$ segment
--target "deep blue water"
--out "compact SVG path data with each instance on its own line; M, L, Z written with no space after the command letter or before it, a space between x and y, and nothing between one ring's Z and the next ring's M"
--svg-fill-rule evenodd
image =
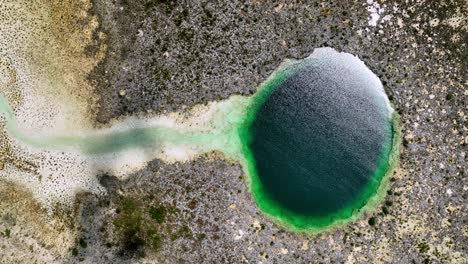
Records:
M375 84L368 81L368 76L360 75L353 70L353 66L342 67L338 61L316 63L312 60L277 87L260 109L250 128L253 139L250 146L256 165L257 173L267 195L280 206L294 213L307 216L325 216L338 210L349 206L364 189L372 177L382 154L383 147L391 130L391 124L388 110L382 96L383 91L370 86Z

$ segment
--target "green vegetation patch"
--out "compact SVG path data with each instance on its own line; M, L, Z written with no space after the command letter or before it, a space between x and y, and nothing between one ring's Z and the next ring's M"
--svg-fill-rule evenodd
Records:
M164 206L160 205L149 209L140 200L130 197L124 197L120 202L120 206L116 211L118 214L113 222L115 233L121 242L124 250L131 252L141 251L142 252L144 248L149 248L156 250L161 247L163 239L163 235L161 234L159 225L165 221L167 210Z
M9 238L11 234L11 230L7 228L6 230L5 228L4 237Z
M151 207L150 210L151 218L157 222L158 223L164 223L165 221L166 216L167 212L166 208L163 206L159 206L155 207Z

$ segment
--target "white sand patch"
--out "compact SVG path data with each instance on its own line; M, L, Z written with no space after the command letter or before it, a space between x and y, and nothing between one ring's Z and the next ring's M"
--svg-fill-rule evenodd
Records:
M171 163L179 161L188 161L194 158L198 153L195 151L183 146L169 146L171 145L164 147L161 157L163 159L170 163Z
M377 2L372 0L367 0L367 5L368 3L367 9L369 13L368 24L369 26L376 27L379 23L383 23L387 21L390 21L393 16L389 14L388 15L384 15L385 9L386 11L386 6L385 4L381 5Z
M101 156L91 156L87 157L86 161L88 166L92 166L96 168L96 170L106 172L111 174L121 179L125 179L128 174L144 168L148 161L147 155L143 150L139 149L131 149L126 151L117 153L111 153Z

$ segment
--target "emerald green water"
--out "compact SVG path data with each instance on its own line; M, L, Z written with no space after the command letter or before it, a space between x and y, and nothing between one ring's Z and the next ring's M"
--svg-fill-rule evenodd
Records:
M357 217L362 209L371 204L374 198L381 196L380 188L385 177L393 169L397 148L397 117L391 108L379 80L359 59L348 54L338 53L331 49L318 49L309 57L303 60L284 63L261 86L256 94L250 97L234 96L227 100L211 106L213 111L209 121L203 127L158 125L127 126L127 129L111 127L107 129L60 135L46 135L38 131L34 134L26 133L16 124L14 111L4 98L0 96L0 113L6 118L6 128L12 139L35 149L73 151L91 157L135 149L143 149L153 153L148 159L156 158L165 146L176 146L199 154L214 151L221 151L226 157L240 162L249 178L249 185L255 200L260 209L278 223L296 230L321 231Z

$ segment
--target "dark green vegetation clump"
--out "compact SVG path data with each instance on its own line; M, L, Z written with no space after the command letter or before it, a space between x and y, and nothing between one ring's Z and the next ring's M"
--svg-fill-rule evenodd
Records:
M155 207L151 207L150 210L151 218L157 222L158 223L162 223L166 220L165 219L167 212L166 208L162 206L159 206Z
M87 248L87 243L84 238L82 238L79 240L79 244L81 248Z
M377 218L375 217L371 217L370 219L369 217L368 224L372 226L376 225L377 221Z
M129 197L124 197L116 211L117 215L113 221L116 235L118 236L122 244L124 252L135 253L137 252L142 254L145 247L155 250L159 249L162 245L163 237L160 233L160 228L159 224L163 223L166 210L164 206L152 207L150 211L140 200Z
M177 211L174 207L156 203L153 194L145 197L137 196L121 196L117 201L116 215L112 221L114 233L118 241L116 242L121 246L121 255L138 256L144 256L148 251L157 252L161 249L165 240L174 241L181 238L187 238L194 239L192 232L188 225L173 221L178 218ZM197 238L204 239L204 234L197 234ZM113 244L109 243L110 247Z
M430 248L428 244L426 242L423 242L419 243L417 247L418 247L419 252L423 254L428 252Z
M4 237L9 238L11 234L11 230L7 228L6 228L4 233L3 234Z

